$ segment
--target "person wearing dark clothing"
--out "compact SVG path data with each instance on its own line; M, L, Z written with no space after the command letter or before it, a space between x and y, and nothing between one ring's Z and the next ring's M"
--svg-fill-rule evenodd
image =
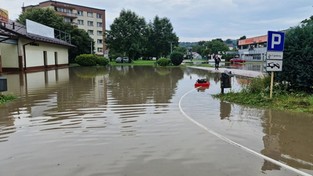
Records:
M213 58L215 62L215 70L218 70L219 68L219 64L221 60L217 54L216 53L213 57Z

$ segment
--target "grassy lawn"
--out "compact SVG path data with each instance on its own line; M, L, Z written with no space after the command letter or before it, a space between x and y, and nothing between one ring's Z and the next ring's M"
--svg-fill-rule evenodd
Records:
M135 65L142 66L152 66L156 65L156 61L152 60L136 60L131 63L116 63L115 61L108 63L113 66L122 65L133 65L137 66Z
M154 60L136 60L131 63L119 63L113 62L115 61L108 63L112 66L124 65L141 66L156 66L156 61ZM180 66L194 66L209 67L213 67L207 63L199 61L199 62L184 61Z

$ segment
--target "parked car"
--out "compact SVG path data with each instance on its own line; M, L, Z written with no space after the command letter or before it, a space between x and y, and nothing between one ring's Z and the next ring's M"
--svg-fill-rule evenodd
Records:
M230 62L231 64L236 63L245 63L246 61L246 60L239 58L233 58L229 60L231 61Z
M127 57L120 57L116 58L115 62L118 63L128 63L129 62L129 58Z

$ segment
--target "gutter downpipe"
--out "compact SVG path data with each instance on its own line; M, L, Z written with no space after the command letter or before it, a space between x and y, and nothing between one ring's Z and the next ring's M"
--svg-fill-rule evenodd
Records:
M24 71L26 71L26 48L25 50L26 46L27 45L28 45L35 42L36 41L34 41L24 44L23 45L23 58L24 62L23 67Z

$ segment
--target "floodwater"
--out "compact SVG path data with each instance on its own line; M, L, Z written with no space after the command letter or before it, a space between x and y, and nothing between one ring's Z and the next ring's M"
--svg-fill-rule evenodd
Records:
M71 68L31 73L24 75L7 74L8 84L8 92L21 97L10 103L0 106L0 175L7 176L112 176L185 176L230 175L234 176L251 175L284 176L313 174L313 115L252 108L221 101L211 96L220 92L219 74L196 69L140 67L127 67L97 68ZM238 91L249 80L238 76L232 78L232 90L226 88L225 92ZM209 89L194 90L194 83L199 78L207 78L210 82Z

